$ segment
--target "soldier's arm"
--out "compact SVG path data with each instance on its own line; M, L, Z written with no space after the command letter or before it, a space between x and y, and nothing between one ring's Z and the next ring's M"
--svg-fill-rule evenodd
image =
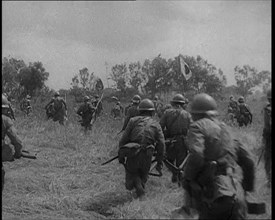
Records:
M77 111L77 114L81 116L82 116L83 111L83 107L81 105Z
M54 101L52 98L51 100L45 107L45 109L47 109L49 105L53 103Z
M64 104L65 110L67 110L67 106L65 101L63 100L65 99L61 99L63 104Z
M120 147L126 144L130 141L130 134L132 130L133 126L133 122L134 121L130 120L126 127L126 128L119 142L119 147Z
M190 155L187 161L185 169L185 178L190 181L195 180L199 172L200 171L204 164L204 152L203 154L205 147L205 137L201 130L199 125L196 123L191 123L189 131L187 137L187 144L189 151Z
M161 118L159 123L161 127L162 131L164 130L166 126L167 116L167 111L165 111Z
M123 128L122 126L122 131L125 130L130 119L131 118L129 112L128 113L124 121Z
M10 122L9 120L6 125L7 129L7 133L6 133L15 149L15 157L20 157L21 153L23 147L22 142L19 137L18 138L17 132L14 126L13 125L12 121L9 118Z

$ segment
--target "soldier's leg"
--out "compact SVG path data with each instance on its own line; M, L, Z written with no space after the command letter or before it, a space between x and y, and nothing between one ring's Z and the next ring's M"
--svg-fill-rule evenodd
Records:
M126 170L125 171L125 175L126 173L125 178L125 186L127 190L132 190L134 187L135 179L135 175Z
M176 160L176 166L179 167L182 163L186 157L187 155L187 146L185 144L184 140L182 138L178 138L176 144L175 143L176 156L175 154ZM172 183L174 179L174 182L178 182L179 178L178 174L176 173L175 173L172 178Z

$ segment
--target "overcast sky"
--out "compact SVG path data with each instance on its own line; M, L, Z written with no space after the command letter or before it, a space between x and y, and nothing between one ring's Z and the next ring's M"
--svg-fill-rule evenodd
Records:
M83 67L87 67L89 71L102 78L106 87L106 71L105 62L108 62L108 73L112 65L140 60L142 62L147 58L152 59L160 53L165 58L173 58L180 53L184 55L193 56L199 55L218 68L221 68L227 77L229 86L235 82L233 74L235 65L241 66L247 64L254 67L259 71L264 70L271 70L271 1L266 0L258 1L203 1L164 1L110 2L105 1L99 2L86 1L80 2L73 1L17 2L2 2L2 57L9 56L21 59L27 62L41 61L50 75L47 85L54 89L69 88L72 77Z

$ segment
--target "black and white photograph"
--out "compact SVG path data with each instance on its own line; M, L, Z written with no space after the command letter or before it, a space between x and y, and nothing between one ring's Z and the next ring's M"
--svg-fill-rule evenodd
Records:
M172 0L138 1L2 1L2 219L6 220L145 219L198 219L203 220L272 219L272 171L271 134L272 126L271 19L272 15L271 0Z

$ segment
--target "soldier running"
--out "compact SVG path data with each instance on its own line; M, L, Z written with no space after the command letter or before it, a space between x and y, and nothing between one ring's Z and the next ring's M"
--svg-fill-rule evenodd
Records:
M54 98L45 106L46 114L47 112L48 113L50 109L50 116L53 120L53 121L57 121L60 123L58 124L64 125L64 122L67 116L67 107L66 103L62 97L61 99L59 92L57 92L54 94ZM48 116L49 118L49 116L47 113Z
M23 145L22 147L22 142L18 136L17 137L17 132L15 128L11 119L11 117L9 109L9 104L10 104L6 97L2 94L2 172L2 190L3 192L4 182L5 172L3 166L3 162L9 161L13 161L15 159L13 158L18 159L21 157L22 151ZM5 138L7 135L10 140L10 144L6 144ZM14 146L15 153L13 155L12 151L12 147L10 145Z
M244 98L242 95L238 100L239 104L238 106L239 108L239 112L237 117L237 121L240 127L244 126L243 125L247 126L250 122L251 125L252 121L252 114L248 105L245 103Z
M137 196L139 197L145 194L145 184L148 178L148 174L151 166L152 156L156 150L156 156L157 164L156 168L160 173L163 166L163 160L165 145L164 136L159 123L152 118L155 110L154 105L152 101L148 99L143 99L140 103L138 110L139 112L139 116L133 117L130 119L124 132L119 142L119 162L125 166L126 177L125 178L125 183L126 189L131 190L135 188Z
M92 106L89 102L90 98L87 96L84 97L84 102L79 108L77 111L77 114L82 117L81 124L81 126L83 126L85 130L86 133L88 131L86 130L91 130L91 121L93 117L95 111L95 107Z
M185 142L185 140L190 124L192 121L191 115L184 109L185 102L185 98L180 94L176 94L171 102L172 108L165 111L163 116L161 117L160 124L165 135L165 139L170 141L166 147L166 155L169 162L173 164L175 163L178 168L184 160L187 155L187 148ZM172 170L172 183L178 182L178 176L176 172ZM176 143L172 143L173 140Z
M137 110L139 104L141 100L141 97L139 95L135 95L132 100L132 106L128 109L126 117L124 121L124 123L121 131L124 131L128 123L131 118L137 116L139 114L138 109Z
M241 143L233 139L228 129L225 124L217 120L217 105L214 99L208 95L203 93L195 96L191 104L191 113L194 121L191 125L187 137L188 148L190 152L185 169L182 183L184 188L189 194L193 200L191 206L197 210L199 214L199 219L215 219L217 220L246 219L247 212L245 200L245 191L253 191L255 178L255 169L253 160Z

